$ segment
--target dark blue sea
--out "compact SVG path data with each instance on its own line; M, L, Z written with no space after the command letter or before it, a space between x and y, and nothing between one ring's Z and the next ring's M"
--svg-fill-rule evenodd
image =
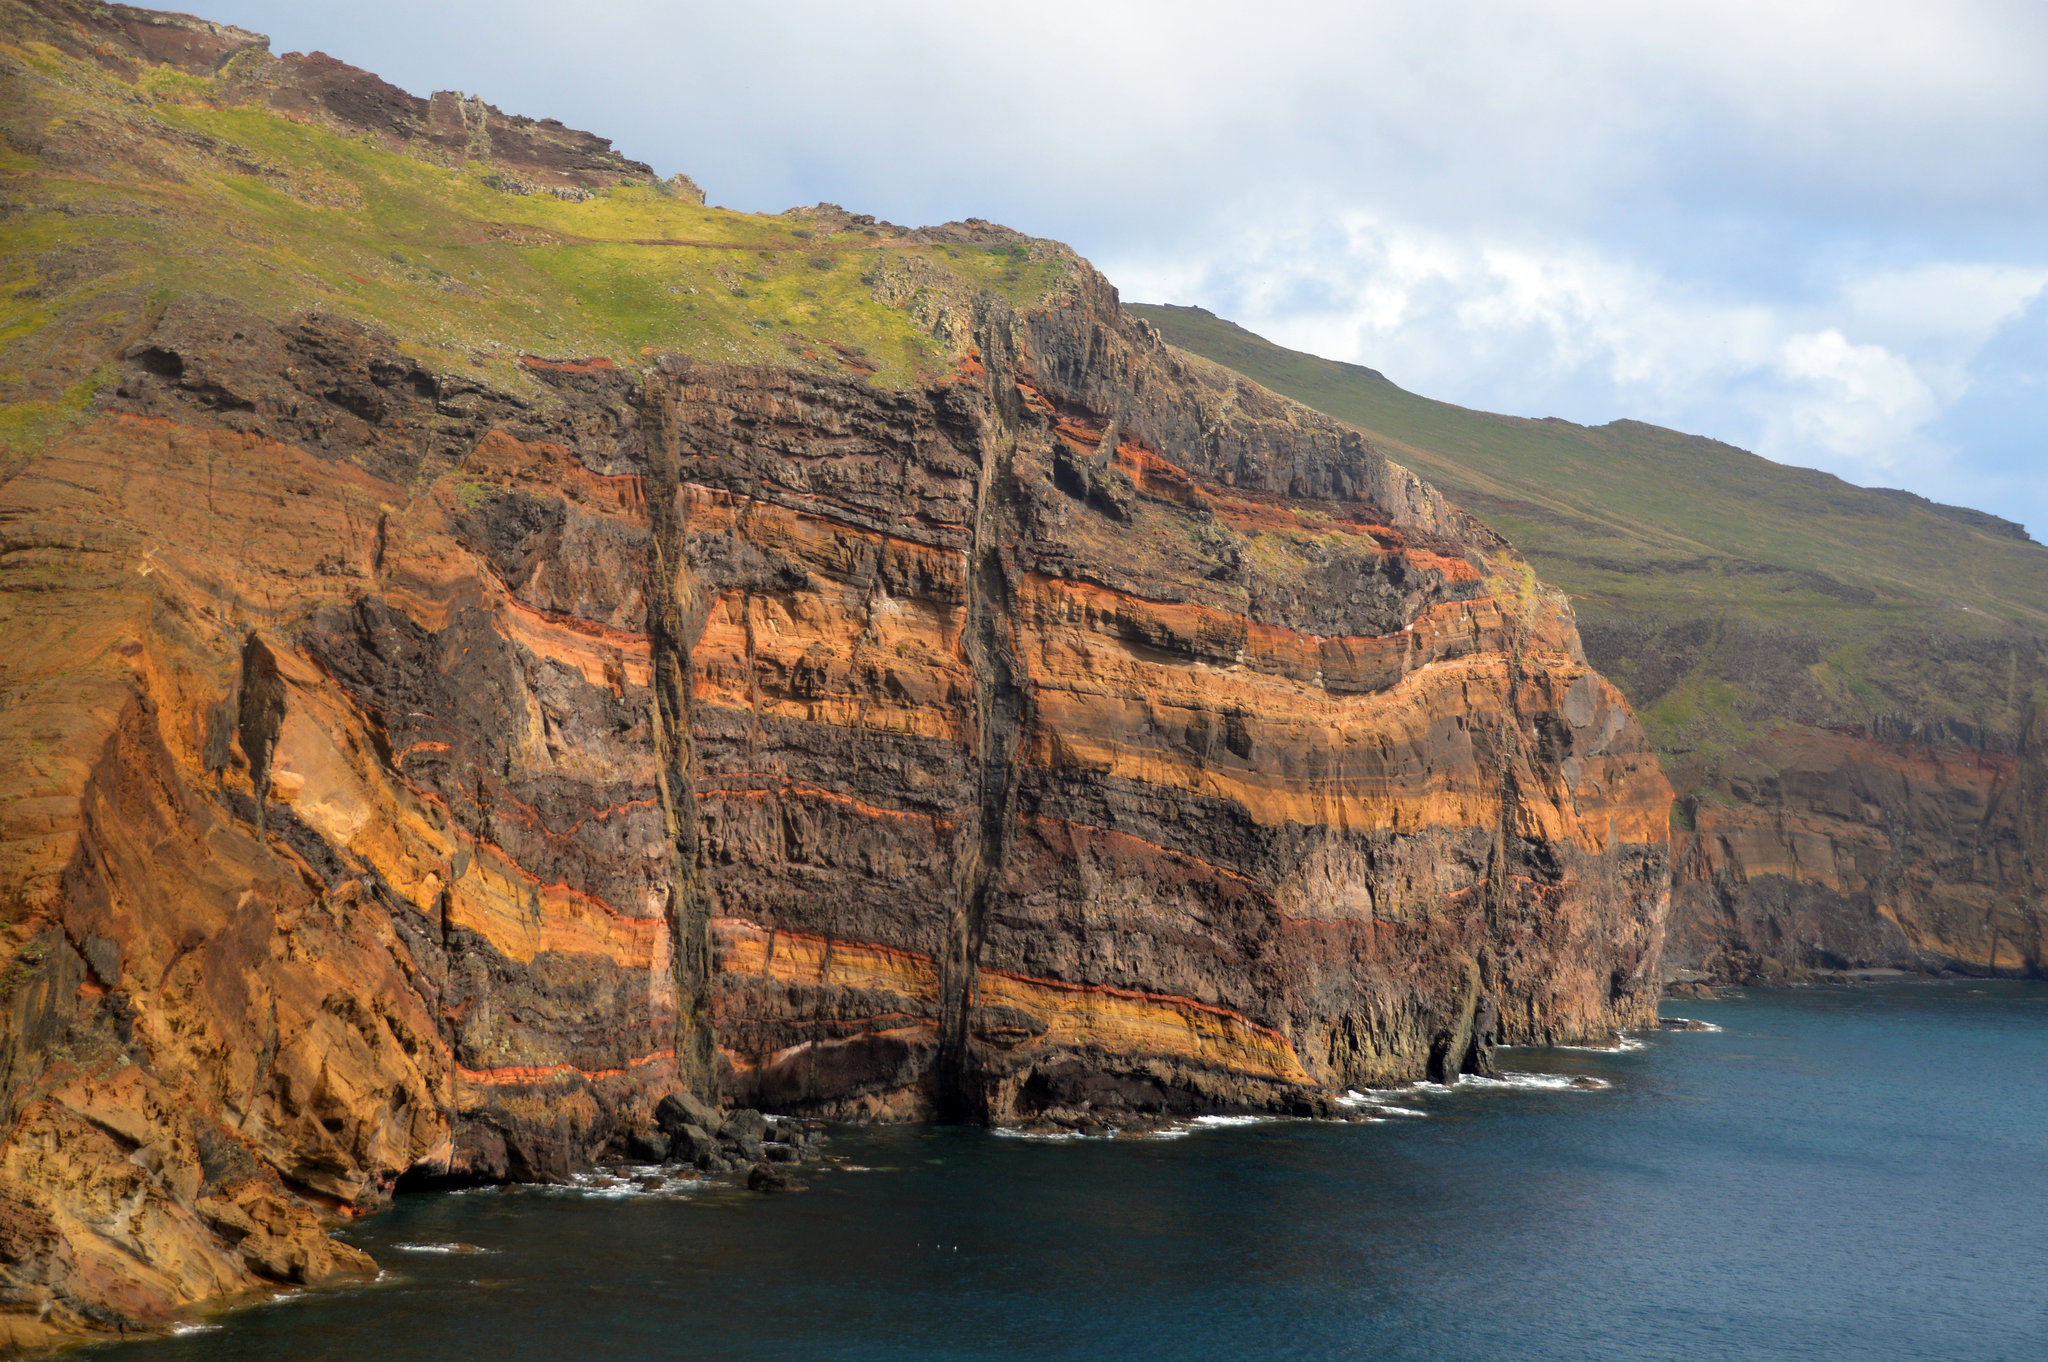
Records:
M1356 1359L2048 1359L2048 984L1956 982L1809 988L1666 1006L1721 1030L1647 1035L1628 1052L1507 1050L1511 1083L1384 1094L1420 1114L1355 1125L1287 1121L1198 1127L1180 1138L1038 1141L964 1129L840 1130L810 1191L776 1198L722 1190L673 1197L530 1189L416 1196L348 1233L388 1270L379 1284L263 1305L175 1339L92 1349L105 1362L525 1359L974 1359ZM1580 1074L1605 1082L1598 1090L1558 1085Z

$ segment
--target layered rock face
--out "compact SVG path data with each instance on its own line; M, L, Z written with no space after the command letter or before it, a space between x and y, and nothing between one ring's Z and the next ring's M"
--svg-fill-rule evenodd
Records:
M1291 1085L1342 1087L1459 1063L1482 996L1517 1040L1601 1033L1647 1016L1661 900L1662 784L1617 696L1581 662L1558 602L1521 582L1499 542L1340 428L1204 374L1119 318L1107 286L1090 277L1066 306L1033 316L984 315L958 379L877 420L830 393L681 366L650 380L688 503L692 596L705 621L692 655L703 874L720 977L714 1005L726 1088L760 1101L833 1113L942 1110L1009 1118L1114 1074L1135 1102L1173 1107L1272 1103Z
M1787 727L1765 749L1724 758L1690 801L1693 827L1677 831L1672 935L1665 962L1668 977L1696 972L1712 979L1768 983L1834 970L1876 968L2037 976L2048 970L2048 951L2038 907L2048 895L2042 848L2048 848L2048 716L2035 710L2019 733L1988 744L1943 732L1865 732Z
M1124 319L1092 276L1061 306L1022 316L989 304L959 372L919 393L666 359L639 378L603 365L533 364L552 396L537 407L433 376L350 324L181 302L136 346L108 409L8 483L11 732L50 735L43 785L9 817L13 918L29 936L11 979L5 1188L18 1215L10 1270L74 1319L140 1319L277 1274L311 1280L350 1263L320 1241L308 1206L371 1207L403 1177L558 1177L644 1124L652 1100L680 1083L790 1112L1007 1119L1082 1101L1176 1110L1313 1105L1315 1091L1483 1065L1491 1041L1589 1040L1650 1018L1665 896L1667 790L1620 697L1579 658L1569 617L1496 540L1341 428L1193 367ZM229 1247L254 1202L298 1218Z
M244 302L184 294L130 313L102 358L116 370L80 421L9 466L0 490L0 739L14 791L0 817L8 1138L0 1146L0 1321L17 1343L162 1322L192 1303L369 1269L323 1227L381 1204L400 1183L558 1178L635 1138L671 1090L825 1117L1023 1119L1046 1110L1321 1110L1345 1086L1486 1068L1495 1042L1595 1041L1653 1016L1669 876L1669 789L1619 693L1585 663L1569 611L1502 542L1348 429L1163 345L1082 262L1030 305L946 284L914 255L875 253L863 276L875 299L914 314L943 361L910 388L877 387L860 368L526 357L514 386L451 371L333 309L270 316ZM966 224L919 235L932 249L1026 249L1012 233Z
M1877 718L1854 715L1815 683L1826 662L1813 642L1734 620L1688 622L1648 637L1591 613L1586 648L1597 663L1631 650L1660 664L1636 667L1627 685L1644 704L1658 701L1658 689L1703 660L1738 677L1759 733L1730 752L1692 744L1664 754L1667 775L1683 792L1675 818L1673 915L1664 964L1666 976L1757 983L1794 981L1831 971L1880 968L1987 975L2041 975L2048 967L2041 918L2048 839L2043 803L2048 724L2039 678L2048 675L2048 643L2021 628L1969 637L1900 630L1867 644Z

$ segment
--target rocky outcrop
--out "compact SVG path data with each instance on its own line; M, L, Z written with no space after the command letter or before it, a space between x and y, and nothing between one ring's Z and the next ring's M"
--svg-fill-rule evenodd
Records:
M132 307L92 406L0 481L0 752L13 794L0 812L6 1139L0 1146L0 1322L20 1344L165 1322L192 1304L369 1270L323 1231L413 1184L560 1178L602 1156L649 1148L677 1094L811 1117L1029 1119L1042 1114L1324 1109L1345 1086L1487 1069L1496 1042L1595 1041L1653 1017L1669 875L1668 788L1620 694L1585 663L1569 611L1504 543L1348 429L1166 347L1078 260L1040 298L967 287L916 252L1016 246L1000 229L960 223L863 266L872 296L916 318L940 360L903 389L815 366L528 356L513 382L451 367L331 309L282 314L189 292ZM159 16L151 29L242 42Z
M222 93L262 105L292 118L315 121L428 160L458 167L473 159L487 161L499 187L513 193L550 192L576 198L619 182L654 180L651 168L613 152L609 140L568 128L555 120L508 116L482 100L449 90L421 98L323 53L271 55L266 36L182 14L74 0L11 0L6 9L11 43L34 44L96 65L118 82L132 82L159 67L222 79ZM102 150L137 155L137 168L152 169L148 143L121 130L119 115L109 108ZM256 165L254 171L283 177L284 168ZM53 141L53 150L77 139Z

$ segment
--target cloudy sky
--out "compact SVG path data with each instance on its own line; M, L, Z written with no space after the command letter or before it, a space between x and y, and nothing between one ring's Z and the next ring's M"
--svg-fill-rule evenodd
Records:
M594 130L664 173L687 171L723 206L770 211L826 200L911 225L977 215L1073 243L1136 301L1197 303L1291 346L1373 366L1412 390L1481 408L1596 423L1627 415L1725 439L1777 459L2011 515L2048 540L2048 10L2036 0L1664 0L1173 3L697 3L693 0L218 0L187 4L273 36L274 51L323 49L419 93L458 87L508 109Z

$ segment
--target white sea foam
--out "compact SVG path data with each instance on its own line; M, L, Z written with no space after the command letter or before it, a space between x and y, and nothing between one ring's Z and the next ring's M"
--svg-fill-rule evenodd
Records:
M1105 1140L1182 1139L1203 1128L1211 1129L1253 1125L1274 1121L1281 1118L1259 1115L1211 1115L1193 1118L1189 1121L1145 1129L1105 1129L1097 1135L1076 1130L1031 1131L1014 1127L996 1127L992 1132L996 1137L1051 1143L1062 1143Z
M194 1322L185 1322L172 1325L169 1332L174 1336L182 1336L214 1332L221 1328L219 1324Z
M1608 1054L1634 1052L1646 1048L1648 1041L1623 1033L1618 1034L1616 1042L1610 1045L1561 1045L1550 1047L1558 1050L1590 1052Z
M1426 1112L1416 1108L1403 1106L1388 1101L1383 1090L1365 1090L1350 1089L1336 1099L1339 1105L1355 1110L1361 1110L1374 1117L1396 1116L1411 1117L1427 1116Z
M1679 1022L1685 1025L1664 1028L1672 1031L1698 1033L1722 1033L1722 1026L1694 1018L1671 1017L1662 1019L1667 1022Z
M1428 1113L1415 1107L1405 1106L1388 1100L1383 1091L1349 1089L1336 1099L1338 1104L1374 1123L1383 1122L1390 1118L1405 1118L1426 1117Z
M1202 1116L1184 1123L1162 1126L1146 1132L1126 1132L1126 1138L1143 1138L1176 1140L1188 1138L1198 1130L1226 1128L1256 1124L1277 1118L1249 1116Z
M1467 1074L1460 1077L1459 1087L1482 1090L1519 1089L1560 1091L1565 1090L1579 1090L1586 1091L1609 1088L1611 1084L1604 1080L1581 1076L1519 1072L1504 1072L1498 1078Z
M1283 1119L1275 1116L1252 1114L1211 1114L1192 1118L1185 1122L1161 1126L1146 1130L1127 1130L1119 1132L1119 1137L1125 1139L1159 1139L1174 1140L1183 1139L1202 1129L1225 1129L1271 1123Z
M537 1192L580 1196L593 1199L617 1200L648 1197L665 1198L696 1192L707 1184L700 1178L675 1176L668 1170L656 1165L626 1165L615 1174L591 1173L572 1174L569 1183L532 1187ZM655 1186L644 1185L646 1180L661 1179Z
M471 1244L459 1242L447 1242L443 1243L397 1243L392 1246L396 1251L421 1254L454 1255L486 1254L492 1251Z
M1045 1132L1034 1132L1012 1127L997 1127L993 1132L997 1137L1044 1142L1066 1142L1082 1140L1088 1137L1078 1130L1060 1130Z

